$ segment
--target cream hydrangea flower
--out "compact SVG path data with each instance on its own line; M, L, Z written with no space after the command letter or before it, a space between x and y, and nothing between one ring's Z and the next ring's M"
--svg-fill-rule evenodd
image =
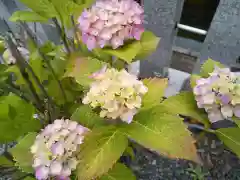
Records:
M231 72L229 68L220 68L216 67L214 71L211 73L209 78L202 78L197 81L197 84L193 90L197 104L199 108L204 108L208 114L209 118L211 122L215 122L235 116L240 118L240 95L239 76L236 75L236 73Z
M142 82L138 80L136 76L130 74L125 70L118 71L115 69L109 69L103 68L100 72L96 73L92 76L96 81L92 84L89 91L83 100L83 104L90 104L90 106L94 108L99 107L101 108L100 116L109 118L114 119L120 118L123 122L131 123L134 115L136 114L142 103L142 97L148 90L146 86Z
M38 180L45 180L51 177L55 177L58 179L62 179L67 180L71 174L71 171L76 169L78 162L75 153L80 146L83 142L84 136L88 131L88 129L78 124L77 122L68 120L56 119L53 124L49 124L36 138L35 142L31 148L31 151L34 157L33 165L32 165L35 170L35 175Z

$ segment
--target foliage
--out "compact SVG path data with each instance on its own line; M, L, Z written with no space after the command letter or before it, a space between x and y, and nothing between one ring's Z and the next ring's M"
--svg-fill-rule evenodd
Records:
M150 108L159 104L162 99L161 99L164 95L166 87L167 89L168 84L168 80L166 79L152 78L154 79L149 78L151 79L144 79L143 81L145 86L148 87L148 93L143 97L142 108Z
M142 34L141 40L139 41L136 40L132 41L131 41L122 47L118 48L119 49L104 48L102 51L108 54L115 56L120 59L128 63L129 64L134 61L134 59L138 60L146 58L149 55L154 51L155 51L160 40L160 38L156 37L152 32L146 31Z
M32 173L33 171L32 167L33 159L32 155L30 151L30 149L34 142L36 137L37 133L29 133L21 139L19 140L17 145L11 149L10 148L10 152L14 158L14 161L16 161L16 166L17 166L25 172Z
M40 129L40 122L37 120L32 118L35 111L33 106L30 104L28 104L14 94L8 94L10 95L1 97L0 102L0 106L1 110L0 115L0 141L3 142L8 142L12 141L30 131L35 131Z
M198 108L195 101L193 94L190 92L182 92L178 94L178 95L170 97L163 102L162 104L165 109L171 113L175 114L184 115L195 119L205 124L206 125L208 125L208 118L206 114L200 110Z
M100 180L114 180L112 179L119 180L136 180L136 178L133 173L132 173L130 169L129 169L124 165L120 163L116 163L118 164L115 164L111 170L106 174L101 177Z
M198 158L196 154L196 149L194 145L194 141L190 133L186 128L182 121L182 119L176 116L168 114L163 113L160 106L153 107L155 108L140 111L136 116L133 122L129 125L125 126L122 130L124 132L133 140L142 145L150 149L159 153L167 156L171 158L181 158L191 160L198 162Z
M209 58L206 62L205 61L203 65L202 65L200 74L202 78L203 77L204 78L209 77L209 73L213 72L213 71L216 66L219 67L224 67L224 65L223 65L219 62L213 60Z
M115 164L126 148L128 144L127 137L120 131L114 127L104 127L93 130L91 134L87 137L83 145L80 150L78 158L79 158L79 163L77 171L79 179L93 179L98 177L109 171L108 170Z
M198 121L204 124L206 126L202 128L208 132L215 133L219 138L219 139L223 141L225 145L240 157L239 150L239 131L240 133L239 125L240 119L236 117L233 117L232 120L236 123L236 127L234 128L228 128L228 127L221 129L214 130L210 129L210 130L207 128L211 127L207 114L204 110L198 108L197 105L195 98L192 92L181 92L181 93L175 96L169 98L165 100L162 104L166 111L173 114L178 114L186 116ZM191 78L191 85L192 89L194 89L196 85L196 81L202 78L208 78L211 73L213 72L216 67L222 68L226 67L224 65L219 62L215 61L211 59L209 59L202 65L200 75L192 75Z
M79 31L76 27L76 20L85 8L89 7L94 0L19 0L31 10L14 12L9 20L20 24L27 37L18 42L14 37L6 36L6 49L16 60L16 64L0 64L0 90L4 93L0 97L0 143L15 141L16 145L8 151L12 156L15 166L23 172L32 175L24 179L30 179L34 173L32 168L33 158L30 149L39 133L57 118L69 118L85 127L89 128L90 132L86 134L83 143L76 153L79 161L76 172L72 172L72 177L84 180L96 179L103 180L122 180L126 179L131 180L137 179L125 165L119 163L120 158L125 152L134 157L134 151L128 146L131 141L137 142L150 150L171 158L180 158L199 162L193 138L179 115L189 116L208 125L206 115L202 112L198 111L191 93L183 93L165 100L164 94L168 84L168 79L153 78L143 79L142 83L148 88L148 92L142 97L138 111L134 116L133 122L129 124L108 118L101 118L98 108L93 109L89 106L82 104L83 96L88 90L94 80L93 75L100 74L106 68L124 69L129 64L138 60L143 60L154 52L161 40L148 30L143 33L140 40L131 40L115 50L109 47L88 51L79 36ZM55 44L49 41L41 43L36 35L26 26L25 22L54 23L62 44ZM28 56L24 56L18 49L19 45L29 50ZM13 163L1 156L0 163L13 166ZM74 31L73 35L66 34L66 28ZM206 73L207 69L202 71Z

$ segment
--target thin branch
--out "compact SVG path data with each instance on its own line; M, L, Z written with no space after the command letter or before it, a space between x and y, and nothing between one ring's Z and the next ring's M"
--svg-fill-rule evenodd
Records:
M57 75L54 70L52 66L44 54L43 54L38 46L38 44L35 40L32 34L28 28L23 24L22 24L24 27L26 31L29 38L30 38L38 52L38 53L43 60L46 64L48 68L51 72L54 78L57 82L60 89L63 97L66 102L67 99L66 94L62 85L60 81L57 76Z
M76 51L78 47L79 49L81 47L81 43L78 37L77 31L78 31L76 27L75 20L74 22L74 18L75 17L71 16L71 21L73 26L74 34L75 38L77 42L77 47L75 47L75 43L73 39L73 41L75 49Z
M13 43L12 39L8 37L7 41L8 43L9 48L13 56L17 59L16 64L19 69L22 76L26 82L29 87L30 90L36 102L37 105L38 103L38 106L41 106L41 100L36 92L36 91L32 83L29 78L28 73L27 74L25 67L26 69L27 64L23 58L21 54L18 50L14 43Z
M67 41L66 34L64 30L64 26L62 29L58 22L56 18L54 18L52 19L60 36L62 38L64 46L68 54L72 53L71 52L70 48Z
M42 107L39 107L36 103L32 102L30 98L25 95L21 90L15 87L10 84L5 84L2 89L10 92L16 95L22 99L26 102L35 106L35 108L39 110L40 112Z

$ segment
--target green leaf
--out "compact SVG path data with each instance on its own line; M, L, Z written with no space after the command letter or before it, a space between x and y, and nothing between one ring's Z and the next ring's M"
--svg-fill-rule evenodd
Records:
M58 16L57 15L57 13L54 7L51 2L52 1L46 0L20 0L20 2L27 6L27 7L31 9L38 14L46 18L50 18Z
M135 155L133 147L129 146L128 146L125 151L123 155L128 156L130 156L133 161L135 159Z
M0 36L0 38L0 53L2 54L5 50L5 43L3 39L2 41Z
M108 172L113 166L123 153L126 148L128 144L128 140L126 136L114 127L104 127L93 130L84 140L84 142L81 146L79 154L78 153L79 164L77 168L77 174L79 179L84 180L94 179Z
M151 109L140 111L136 116L135 114L134 120L131 124L127 125L122 129L125 133L129 135L129 138L144 146L145 147L171 158L178 158L190 160L197 162L199 161L194 144L194 140L191 136L191 133L187 129L181 118L177 116L169 114L164 114L160 106Z
M65 27L69 27L68 28L72 26L71 17L74 13L80 11L81 13L84 7L79 5L73 1L71 0L51 0L51 1L55 8L58 13L59 17L61 21L65 26Z
M141 46L141 50L138 53L136 57L137 60L141 60L152 54L156 49L160 41L160 38L156 36L150 31L145 31L142 35L140 42Z
M200 75L205 78L209 77L210 75L208 74L213 72L215 67L218 66L216 67L224 68L224 65L219 62L213 60L209 58L207 61L205 61L201 68L201 70Z
M222 128L224 129L220 129L216 130L216 133L219 139L223 141L226 146L230 149L236 154L237 154L238 157L240 157L240 138L239 133L240 135L240 129L238 128Z
M130 64L136 56L141 49L141 45L139 41L138 41L135 40L131 42L123 46L118 48L119 49L103 48L102 50L103 52L117 57L118 58L119 58Z
M29 177L24 178L24 180L35 180L35 178L31 177L27 176Z
M49 74L49 71L43 66L45 66L45 62L44 64L43 60L39 59L30 59L30 62L29 63L32 68L34 72L42 83L43 81L48 80L50 72Z
M48 19L34 12L28 11L16 11L16 13L15 11L9 19L10 21L15 22L19 21L32 22L47 22L48 20Z
M196 85L196 81L200 79L201 77L201 76L193 74L192 76L191 74L190 80L191 88L193 89Z
M0 157L0 166L9 167L13 167L14 165L15 164L4 156L2 154Z
M86 57L74 56L71 59L71 66L68 68L66 73L65 76L72 77L74 77L79 84L83 86L88 86L94 81L90 77L93 73L100 70L106 63L104 63L96 59L90 57Z
M31 133L29 133L21 139L19 140L17 145L10 150L10 151L12 154L16 163L22 171L30 173L34 172L33 171L32 165L33 163L33 156L30 150L31 147L34 143L35 139L37 135L37 133L33 132Z
M71 120L76 121L82 125L91 129L98 126L105 124L105 120L95 113L92 109L92 108L86 105L83 105L76 109L76 111L72 114L71 119Z
M234 115L231 119L236 123L239 128L240 128L240 118L239 118L235 116Z
M156 105L159 105L162 97L163 97L166 89L168 85L168 79L152 78L148 79L144 79L143 81L144 85L148 88L148 93L143 96L142 105L143 107L141 108L150 108Z
M133 174L131 170L124 165L120 163L116 163L112 169L107 173L100 178L98 179L101 180L136 180L136 178L134 174Z
M160 106L165 109L167 113L179 115L179 114L193 118L193 119L205 124L207 126L209 126L209 123L207 115L204 111L204 110L198 108L196 103L195 98L192 92L182 92L174 96L172 96L166 99Z
M20 72L18 67L15 65L13 65L9 67L6 71L6 72L10 72L14 74L14 76L16 79L15 83L18 85L24 85L25 83L25 81Z
M0 142L3 143L10 142L16 140L16 139L30 131L36 131L40 129L41 128L39 120L33 119L33 115L35 112L35 110L33 106L27 103L21 99L17 96L12 94L10 94L7 96L1 97L0 102L0 110L1 108L0 115ZM11 113L14 112L14 114Z

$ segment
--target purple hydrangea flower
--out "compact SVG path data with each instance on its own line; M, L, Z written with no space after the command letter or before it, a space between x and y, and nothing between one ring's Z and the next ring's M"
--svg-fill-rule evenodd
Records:
M196 85L193 89L198 108L204 108L208 115L210 122L216 122L225 119L231 118L235 115L236 117L240 117L240 108L238 104L234 100L234 98L239 98L236 91L238 84L237 80L239 77L235 73L231 72L229 68L222 68L216 67L213 71L208 78L202 78L196 81Z
M39 135L37 135L35 142L31 148L32 153L34 158L33 161L33 165L32 165L35 170L35 175L38 180L45 180L51 177L57 177L61 179L68 180L68 178L71 174L71 171L76 169L78 162L74 153L78 150L81 144L83 143L85 134L89 131L87 128L80 125L77 122L68 120L58 119L53 123L46 126Z

